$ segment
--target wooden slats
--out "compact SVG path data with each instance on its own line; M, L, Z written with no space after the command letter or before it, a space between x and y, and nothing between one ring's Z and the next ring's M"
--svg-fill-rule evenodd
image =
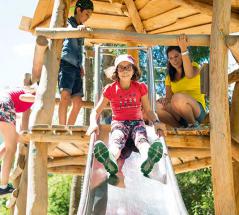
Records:
M139 10L139 14L142 20L146 20L153 17L157 16L157 15L165 13L176 8L180 6L181 5L173 2L169 2L168 0L150 0L152 1L148 1L148 2L143 8Z
M146 6L149 1L150 0L135 0L135 4L138 10L142 9L145 5Z
M172 135L188 135L205 136L209 136L209 127L207 126L203 126L205 127L201 127L197 129L191 128L179 128L169 129L167 130L167 134Z
M196 10L190 10L186 7L179 7L165 13L151 18L144 21L143 21L146 31L151 31L162 28L164 27L174 25L172 24L177 23L177 21L189 16L190 16L200 13ZM188 20L187 19L187 24L189 24L192 22Z
M48 173L60 174L77 175L83 176L85 172L85 166L71 165L67 166L52 167L48 168Z
M211 166L211 158L207 157L209 158L197 159L199 160L190 161L180 164L174 166L175 173L180 173L196 170L204 168Z
M195 15L190 16L183 18L182 18L175 20L171 20L172 22L167 26L162 26L162 28L158 27L158 29L151 31L149 32L153 34L160 33L164 33L179 30L181 30L192 27L200 26L204 24L208 24L211 23L211 17L210 17L206 15L199 14L195 14ZM147 31L147 28L146 29Z
M188 35L201 34L209 34L210 36L211 30L211 24L202 24L204 25L199 25L192 27L188 27L184 29L169 31L161 34L167 34L172 35L177 34L181 34L183 33ZM147 33L151 34L154 32L149 32Z
M83 167L86 163L87 157L85 154L84 156L80 156L66 157L56 158L52 159L48 159L48 168L53 167L61 166L74 165L83 165Z
M95 14L93 13L91 17L85 24L86 26L90 26L92 28L101 28L116 29L125 30L131 23L131 21L129 17L118 16L99 14Z

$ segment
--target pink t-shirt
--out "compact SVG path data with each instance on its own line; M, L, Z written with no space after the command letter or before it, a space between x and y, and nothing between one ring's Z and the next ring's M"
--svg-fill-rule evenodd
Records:
M29 109L32 105L34 103L30 102L24 102L19 99L20 95L27 93L28 92L23 89L20 88L18 89L11 90L7 93L9 93L10 97L14 104L15 110L17 113L24 112Z
M111 84L109 84L104 88L103 92L103 96L110 100L110 104L112 109L112 119L121 121L126 120L138 120L142 119L141 102L141 97L147 94L148 90L146 84L135 81L131 81L131 85L129 89L125 90L121 88L119 83L118 81Z

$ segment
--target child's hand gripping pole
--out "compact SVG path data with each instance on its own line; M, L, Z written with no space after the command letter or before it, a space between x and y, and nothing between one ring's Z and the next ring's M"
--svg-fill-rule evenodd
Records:
M166 126L163 122L162 124L159 120L157 120L153 122L154 128L156 133L159 137L163 136L164 138L167 134Z

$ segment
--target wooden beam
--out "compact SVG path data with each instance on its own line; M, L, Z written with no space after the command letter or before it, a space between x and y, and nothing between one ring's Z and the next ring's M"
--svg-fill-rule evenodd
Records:
M34 55L33 59L32 76L32 81L33 83L40 80L41 73L44 60L44 54L48 46L48 41L45 37L41 36L38 36L36 40Z
M137 9L133 0L124 0L124 2L128 10L129 14L129 15L134 26L136 30L136 32L141 33L145 33L144 27L140 17Z
M232 156L234 159L235 160L238 162L239 162L239 143L237 143L233 138L232 141Z
M229 29L231 5L231 1L229 0L213 1L213 11L212 28L210 42L210 108L210 122L211 126L210 133L211 157L212 169L212 175L214 198L214 202L215 214L226 214L235 215L237 214L235 200L234 188L233 184L231 140L230 130L229 115L228 92L228 51L225 42L225 35L229 35Z
M83 176L85 171L85 167L83 166L72 165L70 166L66 166L54 167L48 168L48 173L61 174L74 175L78 175Z
M125 42L131 42L147 46L162 45L166 46L171 45L177 45L177 41L178 35L161 35L163 34L155 35L149 35L132 32L122 31L123 30L101 29L95 29L89 30L79 31L79 29L54 28L37 28L36 31L37 35L41 35L51 39L60 39L68 37L69 38L77 38L82 37L92 39L107 39ZM188 35L190 41L190 45L195 46L209 46L209 35Z
M210 142L209 137L205 136L198 136L180 135L167 135L165 138L165 140L166 142L169 147L174 147L191 148L204 148L202 149L210 148Z
M148 0L135 0L135 4L138 10L142 9L146 4L147 6Z
M182 147L177 148L173 148L169 147L169 151L170 157L210 157L210 149L204 148L205 149L188 148L180 148Z
M209 127L207 126L203 126L205 127L200 127L199 129L185 128L179 128L167 129L167 134L170 135L177 135L175 134L179 135L200 136L209 136L210 134Z
M32 133L30 136L30 140L33 141L44 143L47 143L43 145L47 145L48 142L55 143L61 142L62 143L66 143L66 144L71 142L74 143L78 143L85 144L89 143L89 136L83 135L82 134L84 133L85 135L85 132L74 132L71 136L71 134L66 134L58 132L55 134L51 132L46 132L48 133L42 132L32 132Z
M52 159L48 159L48 168L61 166L76 165L80 165L85 166L87 157L84 155L82 156L66 157L56 158Z
M45 66L42 71L40 84L37 90L35 104L30 119L30 126L43 123L50 124L52 123L52 118L54 110L55 98L55 93L57 82L62 46L63 40L55 40L50 42L49 47L46 52L45 62ZM43 215L47 214L48 202L47 170L47 144L42 144L38 142L31 141L29 151L28 179L27 202L27 208L26 215ZM54 0L54 6L53 11L51 19L50 27L62 27L66 25L67 18L69 9L69 5L70 1L66 0Z
M207 157L207 158L198 159L196 160L190 161L180 164L175 165L173 166L176 174L182 173L190 171L192 171L208 167L212 166L211 165L211 158Z
M234 38L230 37L226 37L226 43L231 52L233 56L237 62L238 64L239 62L239 41L238 37L236 38L235 36Z
M236 203L237 211L239 211L239 162L234 162L233 165L233 171L234 185L235 195Z
M230 116L231 130L231 134L233 139L239 144L239 82L237 82L234 88L232 99L232 103Z
M32 20L32 18L24 16L22 16L19 27L17 27L21 30L26 31L30 31L31 24Z
M234 71L228 75L228 84L231 84L235 82L239 82L239 69L238 69ZM234 89L235 91L235 88Z

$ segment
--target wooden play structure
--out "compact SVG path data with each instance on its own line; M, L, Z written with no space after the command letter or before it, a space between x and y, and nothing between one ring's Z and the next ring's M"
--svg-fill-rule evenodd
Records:
M58 74L61 50L63 39L67 37L85 37L87 46L99 43L122 43L132 46L176 45L177 34L186 33L192 46L210 46L209 92L210 100L210 124L198 130L178 129L168 131L166 141L172 161L176 173L190 171L211 166L214 196L215 214L220 215L234 215L239 214L239 102L239 71L237 70L228 75L228 49L239 63L239 37L230 33L239 32L239 2L235 0L159 0L93 0L95 9L93 15L85 25L93 30L65 29L67 17L72 11L75 1L65 0L39 0L35 13L33 18L23 17L20 25L20 29L30 32L37 36L32 71L34 80L40 80L40 85L36 97L35 107L31 115L30 122L31 129L21 135L17 167L13 174L14 184L17 188L8 204L12 209L12 214L26 215L40 215L47 214L47 176L48 172L64 174L84 175L86 160L90 138L85 135L86 127L52 125L52 119L55 103L55 92ZM228 84L235 83L230 111L228 101ZM85 101L83 107L93 108L93 101ZM102 125L102 129L106 134L109 130L109 126ZM138 58L138 52L134 49L131 54Z

